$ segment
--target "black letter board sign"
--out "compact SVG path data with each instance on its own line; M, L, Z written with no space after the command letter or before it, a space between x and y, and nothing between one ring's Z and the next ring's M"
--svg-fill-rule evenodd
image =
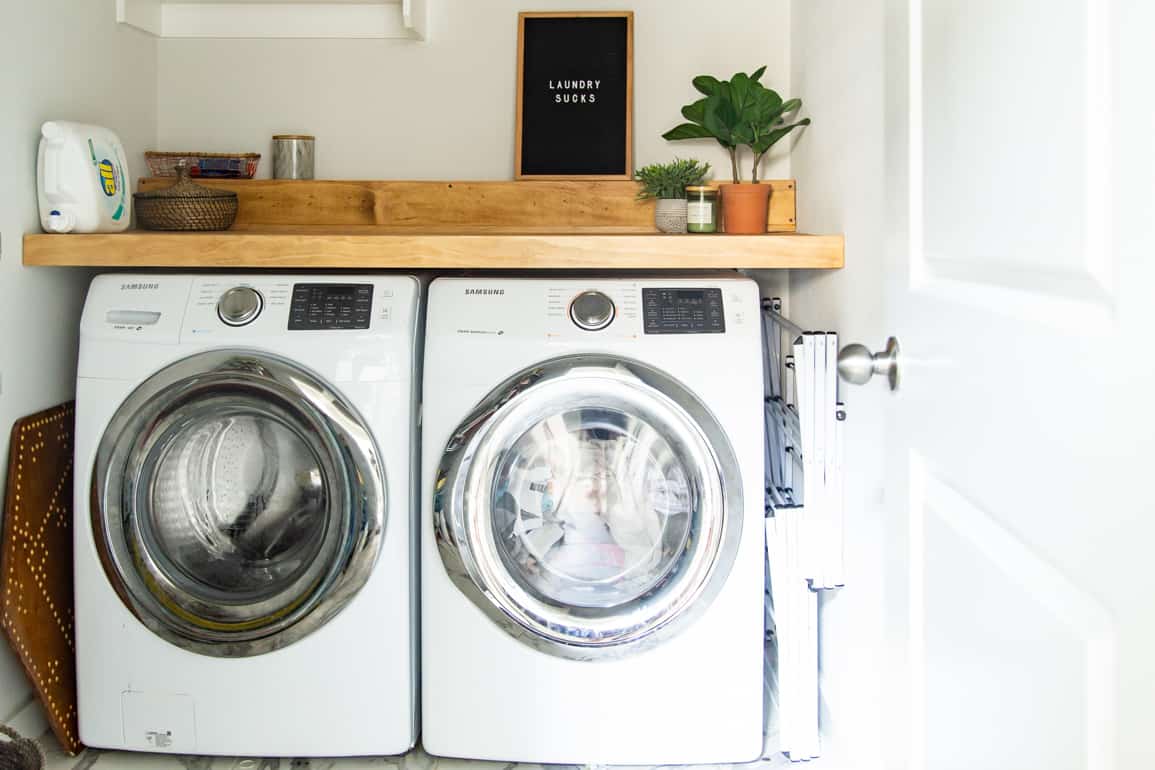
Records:
M519 13L519 41L515 178L520 179L580 178L589 179L632 179L633 12Z

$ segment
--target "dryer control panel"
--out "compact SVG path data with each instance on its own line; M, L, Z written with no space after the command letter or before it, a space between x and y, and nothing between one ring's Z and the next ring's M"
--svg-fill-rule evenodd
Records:
M544 339L551 345L588 347L642 341L693 349L720 343L721 338L761 330L757 286L747 278L728 275L718 276L594 278L565 276L515 279L478 277L436 278L430 291L450 308L427 326L427 337L443 334L458 338L468 337L480 344Z

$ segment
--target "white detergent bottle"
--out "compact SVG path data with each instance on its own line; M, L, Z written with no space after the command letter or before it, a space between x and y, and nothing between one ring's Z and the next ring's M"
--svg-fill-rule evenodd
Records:
M132 197L129 193L128 165L122 143L114 132L102 127L62 121L50 121L43 124L38 159L39 208L42 227L48 233L80 233L121 232L130 225Z

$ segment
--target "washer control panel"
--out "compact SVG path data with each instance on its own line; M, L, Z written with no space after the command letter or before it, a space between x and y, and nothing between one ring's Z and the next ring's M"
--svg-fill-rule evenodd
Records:
M372 314L373 284L298 283L293 285L288 325L288 330L366 329L370 328Z
M642 288L644 328L645 334L696 334L725 332L725 318L721 288Z

